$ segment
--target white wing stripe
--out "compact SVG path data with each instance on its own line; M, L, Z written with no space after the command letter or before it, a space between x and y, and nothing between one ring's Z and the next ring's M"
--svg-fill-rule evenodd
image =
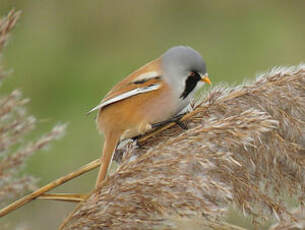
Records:
M161 75L157 73L159 72L151 71L153 72L150 72L144 73L135 78L133 81L146 80L152 79Z
M153 84L151 85L146 87L138 88L132 90L121 94L106 101L98 105L92 109L86 114L88 114L94 111L102 108L108 105L125 99L139 94L145 93L156 90L160 88L161 84Z

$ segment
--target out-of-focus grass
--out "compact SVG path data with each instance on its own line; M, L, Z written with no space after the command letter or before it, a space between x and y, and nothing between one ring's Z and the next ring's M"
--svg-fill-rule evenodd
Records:
M252 77L257 73L275 65L297 64L305 60L305 47L304 43L305 31L304 0L297 0L288 2L284 0L256 1L245 0L227 1L185 1L179 0L131 1L85 1L77 0L71 1L0 0L0 13L3 14L13 7L23 11L21 19L6 50L4 60L7 67L14 69L12 76L6 81L2 90L9 90L13 88L21 88L25 95L31 99L30 112L40 119L40 129L38 134L42 133L59 121L69 122L67 134L63 140L53 145L50 151L34 155L25 171L41 178L41 185L57 177L65 174L85 163L99 157L102 145L102 137L97 134L95 127L94 116L85 116L88 109L97 104L113 84L130 72L148 61L158 56L168 48L180 44L190 45L204 55L213 84L221 81L237 83L248 77ZM73 205L47 201L37 201L2 219L3 221L22 222L28 223L31 229L39 229L44 222L44 229L54 229ZM87 192L93 187L96 171L62 187L58 191Z

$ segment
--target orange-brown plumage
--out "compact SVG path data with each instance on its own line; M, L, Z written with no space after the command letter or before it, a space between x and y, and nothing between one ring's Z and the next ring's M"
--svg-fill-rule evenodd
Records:
M160 69L160 58L158 58L148 63L136 70L130 74L124 79L122 80L113 87L107 94L102 101L102 102L107 100L120 94L123 92L130 90L136 87L136 85L130 84L132 82L139 76L142 74L149 72L156 72L161 75L162 73Z
M152 79L142 84L143 87L156 83L160 83L161 87L157 91L153 91L143 94L139 94L118 102L109 105L100 109L97 119L97 124L100 131L104 134L105 140L103 155L101 160L102 164L97 181L97 185L104 179L111 161L111 156L120 140L133 137L146 132L151 128L151 124L162 121L164 117L170 117L173 110L172 106L168 105L168 100L173 96L170 91L166 82L160 82L160 79ZM155 68L159 68L159 59L144 66L131 74L126 78L115 86L106 96L102 101L106 101L124 92L134 89L137 85L131 82L145 71L155 71Z

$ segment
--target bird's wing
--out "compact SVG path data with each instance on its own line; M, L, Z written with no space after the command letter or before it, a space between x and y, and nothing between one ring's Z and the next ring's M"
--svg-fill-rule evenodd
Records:
M107 96L100 104L93 108L88 112L88 114L94 111L102 108L106 106L117 102L131 97L140 94L145 93L159 89L161 86L161 84L155 83L156 84L151 84L147 86L142 87L138 87L133 89L132 90L121 93L115 96L111 95L107 95ZM111 97L112 96L114 97Z
M106 106L131 97L136 95L145 93L159 89L163 84L161 79L160 64L160 60L156 59L149 63L132 73L120 82L114 86L101 102L101 103L89 111L88 114L94 111L102 108Z

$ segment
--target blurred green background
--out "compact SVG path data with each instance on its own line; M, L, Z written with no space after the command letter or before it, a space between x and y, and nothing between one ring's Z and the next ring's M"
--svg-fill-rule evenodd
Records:
M59 122L68 122L69 126L65 138L52 144L48 151L41 151L32 157L24 171L40 178L39 186L67 173L100 156L102 145L102 137L98 135L95 127L94 116L86 116L86 112L92 107L96 105L112 86L129 73L152 59L157 57L173 45L188 45L199 51L206 61L209 74L213 83L223 82L238 83L245 79L253 78L256 74L279 65L295 65L305 61L305 0L274 0L264 1L246 0L224 1L217 0L211 1L159 0L108 1L94 0L87 1L79 0L0 0L0 15L4 15L12 8L23 10L22 17L12 35L3 60L6 68L14 70L1 89L2 93L8 92L14 88L20 88L26 97L30 98L31 102L28 106L29 112L39 119L38 127L33 137L37 137ZM23 224L30 229L55 229L75 205L53 201L35 201L0 220L0 224L6 222L12 222L12 229ZM54 191L79 192L86 192L93 189L96 170L63 186ZM249 221L241 218L235 214L230 217L231 222L250 227Z

